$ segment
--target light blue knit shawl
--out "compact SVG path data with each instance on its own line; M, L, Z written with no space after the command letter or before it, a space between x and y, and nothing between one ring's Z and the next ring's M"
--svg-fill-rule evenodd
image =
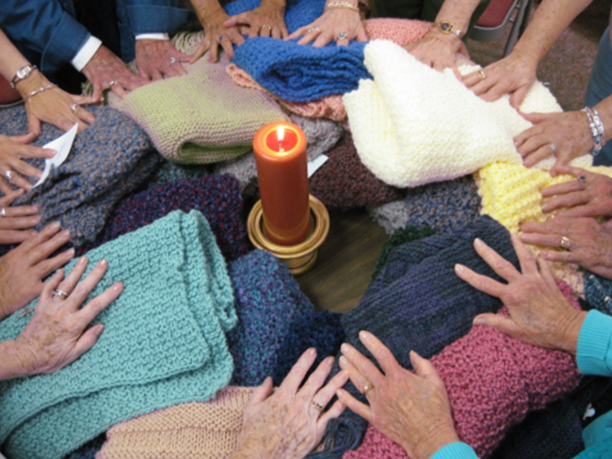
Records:
M105 323L105 329L96 346L74 363L54 374L29 377L0 383L0 443L4 452L13 459L58 459L115 424L141 414L180 403L207 400L228 383L233 370L233 363L227 347L224 333L236 324L233 291L225 263L206 220L197 210L188 214L176 211L150 225L123 236L88 253L90 271L102 258L109 262L108 272L89 298L97 295L117 281L124 281L124 293L94 321ZM0 323L0 341L16 338L30 319L15 314ZM65 271L71 272L76 260Z

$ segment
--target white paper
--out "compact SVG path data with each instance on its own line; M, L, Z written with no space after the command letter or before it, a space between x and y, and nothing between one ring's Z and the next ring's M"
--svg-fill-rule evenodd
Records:
M330 158L326 155L322 154L318 156L318 157L311 161L309 161L307 165L308 177L309 178Z
M43 173L39 181L34 186L34 188L41 184L46 180L52 169L60 166L67 158L72 146L78 130L78 124L75 124L71 129L61 136L45 145L43 149L52 149L56 151L56 154L51 159L46 159Z

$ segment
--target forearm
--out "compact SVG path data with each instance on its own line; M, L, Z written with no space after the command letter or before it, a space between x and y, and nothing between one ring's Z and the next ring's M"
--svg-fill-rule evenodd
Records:
M3 51L0 54L0 73L4 78L10 82L13 78L17 70L31 63L17 50L17 49L3 32L0 29L0 47Z
M605 132L605 136L606 142L612 138L612 96L610 96L594 106L598 113L603 124Z
M2 357L0 360L0 380L7 380L22 377L28 375L18 345L16 341L5 341L0 343L0 354Z
M201 23L207 18L221 10L223 10L218 0L190 0L190 4L191 3Z

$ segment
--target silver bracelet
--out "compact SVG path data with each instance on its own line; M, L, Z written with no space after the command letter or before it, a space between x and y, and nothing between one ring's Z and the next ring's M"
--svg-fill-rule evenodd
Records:
M598 112L594 107L585 107L581 110L586 114L589 123L589 127L593 140L594 146L590 153L595 157L601 150L606 142L605 129Z
M32 97L40 93L56 87L58 85L52 84L47 86L46 86L36 89L38 90L33 91L29 94L23 98L24 102L31 98Z
M354 10L352 11L359 12L359 7L347 1L333 1L326 5L326 9L340 8Z

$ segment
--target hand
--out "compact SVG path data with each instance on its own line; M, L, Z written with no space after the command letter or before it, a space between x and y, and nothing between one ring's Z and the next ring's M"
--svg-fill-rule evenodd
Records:
M109 88L121 98L125 98L128 92L136 89L144 85L148 82L145 78L135 74L115 55L109 49L102 45L83 69L82 72L93 85L93 93L91 99L94 102L101 102L102 98L102 91Z
M220 6L215 6L210 14L204 14L204 12L196 8L196 12L201 23L204 29L204 38L198 49L191 57L191 63L195 62L209 50L209 58L211 62L217 62L219 57L218 48L220 45L230 60L233 56L233 45L241 45L244 41L242 34L237 26L227 27L223 24L230 18Z
M524 118L535 124L514 138L515 144L522 157L525 167L530 167L553 154L557 157L555 167L567 165L572 159L589 153L593 146L593 142L590 132L587 116L580 111L546 114L523 114Z
M537 62L536 62L516 50L508 56L486 67L482 71L477 71L462 77L463 83L477 95L486 101L492 102L507 94L511 94L510 101L511 106L518 110L522 102L536 79Z
M374 364L353 347L343 343L340 365L348 374L355 387L363 391L366 385L372 388L365 393L370 406L361 403L344 390L337 390L338 399L356 413L364 418L380 432L403 447L411 459L427 459L439 449L448 444L459 441L452 418L450 404L444 384L435 368L428 360L422 358L414 351L410 351L410 358L415 370L415 374L401 367L389 349L370 333L361 330L359 337L361 341L377 360L384 373L380 372Z
M21 366L25 374L30 375L54 372L73 362L94 346L104 329L104 325L99 324L85 331L90 322L113 301L117 298L122 291L123 285L119 281L80 309L82 303L106 273L107 264L103 259L83 281L76 285L87 267L87 258L81 258L72 271L64 280L64 273L61 269L45 284L32 318L15 342L20 358ZM64 300L52 293L57 289L67 293L68 297Z
M475 240L474 247L477 252L499 276L508 281L506 285L474 272L465 266L457 264L455 268L456 274L475 288L500 299L508 309L510 317L497 314L481 314L474 319L474 324L491 326L512 337L540 347L564 350L575 355L578 337L586 313L573 308L555 283L549 267L545 261L535 258L514 233L512 241L520 263L522 274L510 263L500 256L479 239Z
M29 303L40 295L44 287L43 280L55 270L69 262L74 256L74 249L70 249L52 258L48 258L61 247L69 241L69 234L68 230L60 232L60 223L52 223L46 227L39 233L33 236L0 258L0 318L6 317Z
M285 1L262 0L260 6L251 11L236 15L224 22L223 27L248 26L248 33L250 39L257 36L279 38L284 38L288 36L288 32L284 21L285 5ZM243 33L247 29L242 29Z
M37 226L41 218L38 214L39 210L37 206L22 206L8 207L18 198L25 193L23 189L19 189L10 192L0 199L0 209L4 209L5 217L0 216L0 245L13 244L22 242L37 234L35 230L28 230ZM0 258L0 266L2 263L2 258Z
M612 217L612 179L605 175L587 171L583 169L569 166L557 166L551 170L551 175L564 174L572 175L578 179L544 188L541 192L543 198L551 197L542 206L543 212L549 212L561 208L570 208L565 210L559 210L554 217Z
M9 137L0 135L0 172L1 176L0 181L3 185L1 191L6 194L10 193L13 190L6 184L5 180L8 180L7 173L9 170L11 176L10 183L27 191L32 190L32 184L22 176L35 178L37 181L42 176L42 172L29 164L21 160L21 158L51 158L57 153L53 150L26 145L38 135L32 132L24 136Z
M405 46L405 49L420 61L436 70L441 71L447 68L452 69L458 79L462 79L456 64L457 55L465 49L463 43L459 37L454 34L445 34L441 33L434 28L427 35L417 42Z
M36 137L41 133L41 122L46 122L68 132L76 123L80 132L95 121L94 115L79 106L93 102L93 98L73 95L65 92L59 88L54 88L41 92L27 99L25 103L29 124L29 132ZM30 77L17 83L16 88L24 98L34 91L52 84L37 70Z
M135 61L139 75L149 81L151 80L156 81L161 80L165 77L169 78L171 77L184 75L187 73L180 62L189 62L191 57L176 50L169 40L142 39L136 41L135 51L136 55Z
M231 455L229 459L302 459L320 443L328 422L341 414L345 407L341 402L337 401L326 411L315 407L314 402L322 407L326 407L335 394L336 390L345 384L348 378L345 372L339 372L327 384L323 386L335 360L330 356L320 364L300 389L300 384L317 357L315 349L309 349L299 359L278 389L271 395L273 390L271 378L267 378L254 392L244 414L242 430L239 437L237 450Z
M292 39L304 36L296 43L301 44L308 44L314 40L313 47L323 47L332 41L336 41L337 46L347 46L350 40L363 41L367 41L367 36L361 22L361 18L358 12L345 8L333 8L325 10L321 17L312 23L298 29L285 39ZM338 39L340 33L346 33L346 38L342 39Z
M599 224L594 218L553 218L543 223L528 222L522 224L520 228L523 233L520 238L522 242L556 248L561 247L561 238L566 237L569 241L569 249L564 251L552 250L544 250L540 252L540 257L550 261L569 263L574 263L590 271L612 280L612 222Z

